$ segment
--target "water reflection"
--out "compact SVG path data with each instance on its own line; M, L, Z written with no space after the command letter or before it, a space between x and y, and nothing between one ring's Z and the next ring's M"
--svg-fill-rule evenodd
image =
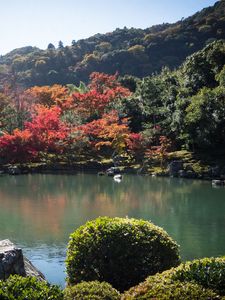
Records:
M0 177L0 238L9 238L24 248L27 255L46 275L50 281L62 284L64 279L63 264L69 234L76 228L88 220L104 215L113 216L126 216L147 219L164 228L181 246L182 259L190 259L199 257L225 254L225 237L224 233L225 221L225 189L212 189L211 184L207 182L166 178L158 178L131 176L124 176L123 181L119 184L115 182L111 178L80 174L81 175L40 175L6 176Z

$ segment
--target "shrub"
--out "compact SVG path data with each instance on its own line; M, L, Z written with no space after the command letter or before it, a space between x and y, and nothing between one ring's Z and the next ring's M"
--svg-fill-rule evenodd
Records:
M76 285L67 287L64 292L64 300L117 300L121 299L120 293L115 289L108 283L104 282L101 283L97 281L94 281L90 282L83 282Z
M179 264L178 246L168 235L164 230L147 221L143 220L101 217L93 221L90 221L76 230L70 237L68 248L66 261L67 265L68 283L75 284L84 281L89 281L96 280L110 282L112 286L121 291L130 288L143 280L148 276L170 268Z
M6 281L0 281L0 299L3 300L63 300L63 294L61 290L57 286L53 285L52 286L45 282L38 281L36 277L22 277L18 275L14 275L9 277Z
M123 300L132 299L151 299L157 293L157 299L225 299L225 297L219 297L225 295L225 258L203 258L205 259L196 260L182 264L177 267L156 275L148 277L144 282L126 292L122 298Z
M195 260L181 265L172 276L172 279L175 280L190 282L194 282L202 285L203 287L212 289L219 294L225 296L225 258L203 258L205 259Z
M200 300L198 299L205 300L222 299L213 291L209 289L206 289L201 286L200 285L188 282L173 281L165 276L165 277L160 274L155 275L157 276L152 276L148 278L145 282L127 292L122 296L122 300L131 300L135 299L142 300L186 300Z

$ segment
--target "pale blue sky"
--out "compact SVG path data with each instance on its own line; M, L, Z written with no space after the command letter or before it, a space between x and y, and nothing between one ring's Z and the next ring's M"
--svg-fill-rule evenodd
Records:
M30 45L45 49L50 42L57 46L59 39L63 41L64 45L70 45L73 39L77 40L83 38L85 38L97 33L104 33L112 31L117 28L129 27L146 28L152 25L159 24L166 22L174 22L179 20L183 17L187 17L200 10L205 7L213 5L216 1L214 0L0 0L1 17L0 18L0 54L4 54L16 48Z

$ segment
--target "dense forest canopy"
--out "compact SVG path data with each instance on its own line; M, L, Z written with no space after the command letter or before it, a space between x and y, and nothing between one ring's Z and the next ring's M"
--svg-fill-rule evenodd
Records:
M201 49L212 41L225 38L225 0L220 0L214 6L206 8L192 16L181 20L174 24L165 24L153 26L144 30L140 29L130 28L116 29L115 31L104 34L97 34L89 38L77 41L73 40L70 46L66 46L60 41L56 48L51 42L45 50L41 50L35 47L30 46L13 50L5 56L0 57L0 83L3 84L5 80L11 76L18 83L24 87L30 87L36 85L68 84L70 83L77 84L81 81L88 82L89 77L92 72L103 72L109 74L115 74L117 71L121 76L128 75L133 75L142 78L150 75L154 72L160 72L162 68L166 66L172 69L178 67L185 59L189 55Z
M201 50L188 57L178 69L172 71L166 67L158 74L139 79L131 76L127 76L118 78L118 74L112 75L95 72L91 74L89 84L81 82L79 86L71 84L65 86L56 84L51 86L37 86L22 90L19 85L6 84L4 90L0 95L0 125L1 129L0 146L0 158L3 163L18 163L30 161L45 161L51 157L55 159L64 160L70 163L81 159L81 157L96 159L108 158L123 155L136 162L150 161L157 156L163 165L167 151L184 149L203 154L223 156L225 152L225 42L220 40L211 43Z

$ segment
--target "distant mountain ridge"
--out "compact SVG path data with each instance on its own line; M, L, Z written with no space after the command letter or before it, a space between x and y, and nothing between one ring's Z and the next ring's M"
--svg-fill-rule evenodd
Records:
M173 69L181 65L187 56L201 49L206 45L214 40L225 39L225 0L219 0L214 6L206 8L187 18L172 24L165 24L153 26L144 30L132 28L117 29L112 32L104 34L97 34L89 38L77 41L73 41L71 46L63 46L62 42L57 49L50 43L47 50L42 50L30 46L16 49L1 57L0 58L0 83L2 84L11 74L16 81L25 87L37 85L50 85L56 83L64 84L71 83L77 83L81 80L87 82L89 75L94 71L103 72L111 74L117 72L122 76L126 74L133 75L139 77L144 77L159 71L165 66Z

